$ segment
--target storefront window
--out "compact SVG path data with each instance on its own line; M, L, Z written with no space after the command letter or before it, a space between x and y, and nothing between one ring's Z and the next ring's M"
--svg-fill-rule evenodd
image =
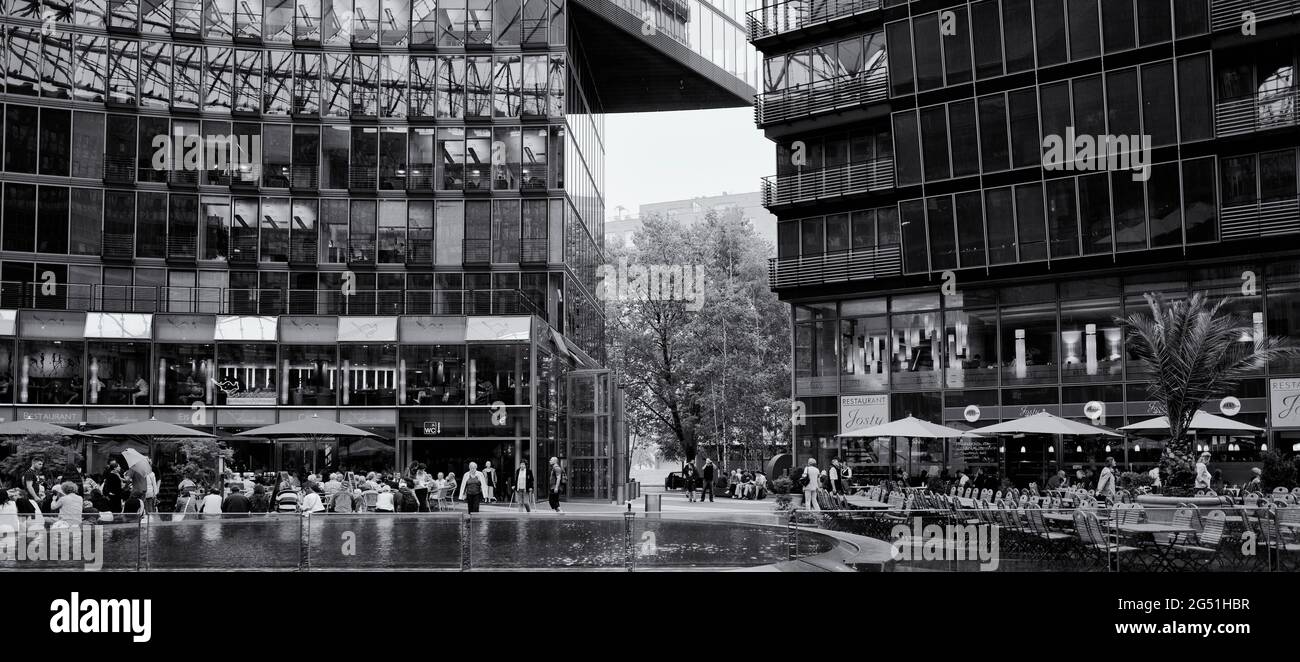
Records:
M1008 308L1002 310L1001 347L1003 383L1011 385L1053 383L1057 380L1057 328L1055 307L1031 306L1030 307Z
M342 345L340 353L343 373L343 406L392 406L396 404L397 373L397 350L395 344L362 344L358 345Z
M217 404L232 406L274 406L276 402L277 370L276 365L276 347L272 344L247 344L219 343L218 347L217 392Z
M155 349L160 380L157 395L159 404L172 405L189 405L196 402L214 404L215 387L211 384L211 378L214 374L214 346L209 344L158 344Z
M114 343L92 342L88 344L89 365L87 383L87 403L94 405L149 405L151 398L151 376L149 366L149 345L145 343ZM80 391L80 375L68 390Z
M282 359L287 381L287 391L282 399L282 403L297 406L333 406L337 403L338 375L338 366L337 347L330 345L284 345Z
M1061 314L1061 330L1062 382L1078 382L1115 381L1122 379L1123 359L1122 331L1113 319L1121 314L1117 300L1101 300L1063 304Z
M836 365L836 329L834 321L820 321L812 323L796 325L795 356L796 390L798 394L836 393L837 388Z
M470 396L469 404L488 405L498 402L508 405L528 404L530 375L527 346L513 345L471 345L468 349L468 385Z
M405 384L406 392L404 404L424 406L451 405L463 404L465 396L465 345L408 346L402 347L402 361L405 371Z
M891 316L891 369L895 388L938 387L941 364L937 359L942 355L940 334L939 313L932 312Z
M82 404L83 357L84 343L79 342L35 340L22 342L23 362L18 368L17 383L19 404Z
M843 358L840 387L842 391L885 390L888 386L887 348L889 344L889 336L887 318L882 316L866 318L841 320L841 342Z
M947 366L946 385L950 388L963 388L998 385L997 336L997 313L993 310L975 311L949 310L944 313L946 342L945 362Z
M0 339L0 404L13 404L14 396L13 359L14 343L12 338Z

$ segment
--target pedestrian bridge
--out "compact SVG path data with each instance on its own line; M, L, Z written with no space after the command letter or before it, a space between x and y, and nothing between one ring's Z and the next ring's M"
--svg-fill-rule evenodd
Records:
M742 17L729 16L703 0L573 0L568 4L571 17L573 47L584 54L585 65L576 72L585 91L598 90L600 108L606 113L668 111L752 106L760 68L760 57L747 40Z

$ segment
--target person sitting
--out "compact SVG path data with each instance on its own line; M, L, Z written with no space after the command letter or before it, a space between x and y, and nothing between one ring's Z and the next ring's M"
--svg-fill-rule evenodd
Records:
M395 495L391 487L384 483L378 491L377 503L375 507L375 512L391 513L395 512L395 506L394 501Z
M149 386L147 381L142 377L138 377L134 384L135 391L132 394L132 404L149 404ZM143 402L140 401L143 397Z
M280 513L296 513L301 499L296 491L286 483L282 483L279 493L276 496L276 511Z

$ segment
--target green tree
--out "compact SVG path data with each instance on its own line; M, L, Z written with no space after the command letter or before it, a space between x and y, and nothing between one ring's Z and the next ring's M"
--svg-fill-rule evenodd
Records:
M621 373L625 390L629 428L634 434L656 442L664 459L693 462L702 443L724 445L762 452L770 440L784 436L789 417L789 309L767 288L766 273L771 247L759 237L737 208L720 213L710 212L703 223L689 226L659 217L646 217L631 246L610 246L607 251L608 264L683 266L688 274L701 268L705 274L702 306L693 306L679 300L662 300L645 291L617 292L620 296L606 296L611 363ZM604 283L602 291L614 294L616 288Z
M1159 294L1146 294L1150 314L1135 313L1126 318L1116 318L1117 323L1126 331L1129 350L1151 376L1147 396L1161 405L1169 420L1169 438L1161 465L1170 475L1169 487L1189 488L1194 482L1194 460L1187 432L1196 411L1207 401L1232 394L1242 379L1253 375L1270 362L1300 355L1300 347L1292 346L1286 339L1257 334L1252 326L1234 317L1227 307L1228 297L1213 304L1200 292L1187 299L1167 301Z
M217 440L208 438L189 438L178 441L177 451L185 458L185 463L179 467L179 471L182 476L192 478L197 482L210 484L215 483L218 464L219 460L229 461L233 456L233 450L226 447Z

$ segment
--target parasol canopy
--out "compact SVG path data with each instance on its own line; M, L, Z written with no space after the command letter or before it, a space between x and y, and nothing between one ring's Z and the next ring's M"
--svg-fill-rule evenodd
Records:
M4 423L0 423L0 437L7 436L19 436L50 435L67 437L72 436L80 436L84 433L68 428L28 418L23 420L17 420Z
M859 429L836 435L838 437L891 437L944 438L978 437L982 435L969 431L964 431L930 422L910 416L880 425Z
M1199 410L1196 411L1189 427L1190 431L1237 432L1245 432L1254 433L1263 432L1264 429L1244 423ZM1169 431L1169 421L1167 416L1159 416L1119 428L1125 431Z
M136 422L94 430L91 434L97 437L123 437L146 438L160 437L165 438L187 437L196 438L214 438L212 434L198 430L158 421L154 417L146 421Z
M329 420L314 415L310 418L288 421L236 433L240 436L269 437L372 437L379 436L366 430Z
M1085 436L1100 435L1122 437L1122 434L1057 416L1047 412L1041 412L1029 416L980 428L980 433L985 435L998 434L1012 434L1016 433Z

